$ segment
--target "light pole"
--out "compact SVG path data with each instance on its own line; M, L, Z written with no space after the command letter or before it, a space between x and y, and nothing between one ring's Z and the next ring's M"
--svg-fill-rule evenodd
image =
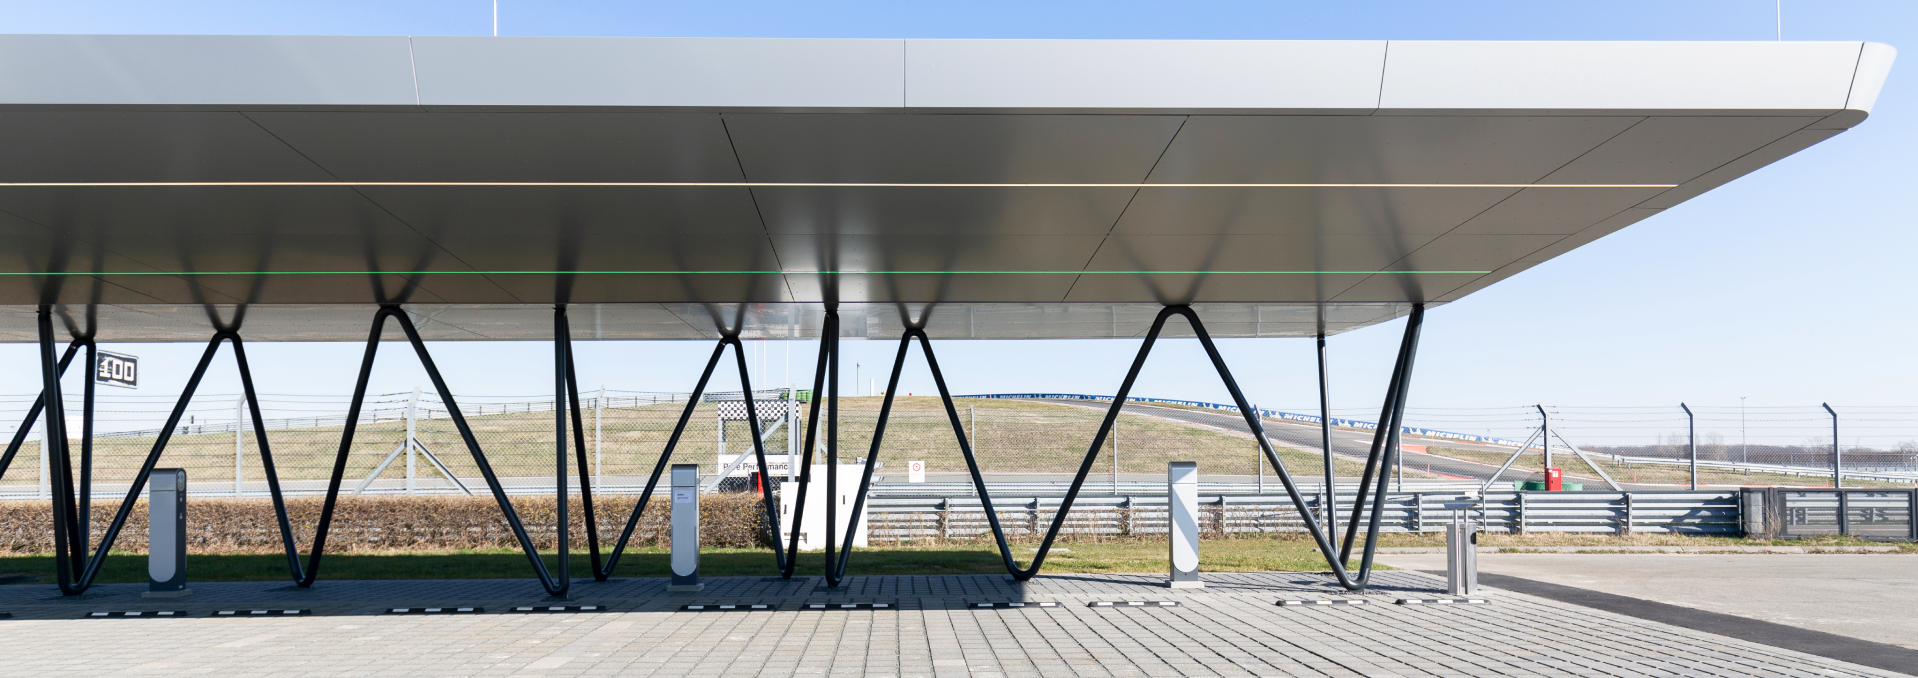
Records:
M856 391L856 384L859 379L860 369L861 364L856 362L855 365L855 378L854 382Z

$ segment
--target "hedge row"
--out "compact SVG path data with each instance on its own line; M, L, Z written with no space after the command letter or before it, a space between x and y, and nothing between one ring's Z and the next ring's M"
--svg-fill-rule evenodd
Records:
M337 503L327 542L328 553L363 553L490 548L515 548L519 545L493 497L484 495L416 497L341 497ZM282 550L279 527L269 499L193 498L187 510L188 550L200 553L274 553ZM763 510L756 494L707 494L701 498L701 541L707 547L753 547L767 544ZM41 501L0 501L0 554L45 553L54 550L50 502ZM542 550L556 548L556 502L551 496L516 496L511 501L534 542ZM603 550L614 543L634 507L636 496L595 496L596 520ZM656 495L649 503L628 544L632 546L664 546L668 543L668 499ZM297 497L286 501L294 536L303 553L308 551L324 500L318 497ZM114 545L115 551L144 552L147 546L147 512L143 499L134 509ZM576 496L568 505L573 550L585 551L582 504ZM95 545L111 522L116 504L95 504L91 515Z

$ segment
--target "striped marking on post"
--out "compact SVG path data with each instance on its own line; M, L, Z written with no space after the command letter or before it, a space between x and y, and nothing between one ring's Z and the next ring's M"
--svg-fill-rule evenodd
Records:
M1466 598L1445 598L1423 599L1402 598L1395 601L1396 604L1403 605L1450 604L1486 604L1490 602L1486 599Z
M1088 607L1180 607L1179 601L1093 601L1088 603Z
M188 615L185 611L173 610L144 610L142 611L97 611L87 614L85 618L155 618L184 617Z
M214 617L256 617L279 616L303 616L311 614L311 609L251 609L249 610L220 610L213 613Z
M388 608L387 614L477 614L484 613L484 608L480 607L413 607L409 608Z
M1362 599L1305 599L1303 600L1280 600L1275 603L1279 606L1318 606L1341 605L1362 605L1367 602Z
M682 605L680 611L753 611L776 610L777 604L757 603L751 604L696 604Z
M894 605L890 603L811 603L803 605L803 609L814 610L840 610L863 609L891 609Z
M511 608L510 612L521 613L552 613L575 612L598 612L608 610L607 606L599 605L576 605L574 606L518 606Z
M1057 602L1035 602L1011 601L1009 602L976 602L972 603L972 607L977 608L1012 608L1035 607L1059 607L1062 605Z

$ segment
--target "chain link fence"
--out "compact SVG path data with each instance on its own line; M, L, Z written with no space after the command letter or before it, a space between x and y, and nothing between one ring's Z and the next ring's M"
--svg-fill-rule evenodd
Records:
M483 479L443 401L430 391L370 395L361 410L342 484L343 492L396 493L484 492ZM958 399L957 413L988 479L1066 479L1077 472L1104 412L1102 408L1011 400ZM1278 483L1249 434L1131 413L1123 414L1091 470L1096 481L1162 481L1169 460L1196 461L1215 479ZM588 471L600 492L637 493L651 473L685 407L688 394L605 390L582 393L581 423ZM158 466L185 468L196 495L260 496L268 489L250 416L237 394L197 396L170 437ZM549 397L460 397L457 402L494 471L512 493L551 492L555 470L555 404ZM333 468L346 418L347 398L261 395L263 414L278 476L291 494L322 493ZM906 461L923 461L932 481L968 482L969 474L948 414L937 397L898 397L887 423L875 473L879 483L906 483ZM103 393L98 397L92 455L96 493L124 492L154 444L173 402L163 397ZM742 394L713 393L696 405L670 462L699 464L710 481L740 454L752 455L751 430L738 411ZM805 392L761 391L755 399L774 482L785 478L785 455L803 445L809 397ZM859 463L875 455L871 447L882 397L840 398L839 456L842 463ZM0 497L47 497L39 426L36 422L0 484ZM1323 475L1318 452L1280 448L1289 472L1306 480ZM0 416L17 425L34 399L32 395L0 397ZM70 436L80 436L78 396L69 398ZM738 488L757 464L749 458L734 474ZM1355 476L1360 467L1340 460L1339 473ZM576 458L568 449L569 477L577 478ZM813 463L826 462L821 440ZM77 462L81 441L70 443Z

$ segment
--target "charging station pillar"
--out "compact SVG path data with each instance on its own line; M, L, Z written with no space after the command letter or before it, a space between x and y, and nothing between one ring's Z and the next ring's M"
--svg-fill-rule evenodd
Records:
M1478 506L1477 499L1470 501L1444 503L1444 507L1452 511L1452 521L1447 527L1447 592L1451 595L1470 595L1478 592L1476 553L1478 528L1469 512Z
M186 588L186 473L184 469L154 469L149 478L149 542L149 591L142 597L178 597L190 594L190 590Z
M1167 585L1171 588L1204 588L1198 573L1199 526L1198 521L1198 474L1195 462L1175 462L1168 465L1168 498L1169 540L1171 571Z
M670 555L671 579L668 592L697 592L703 589L699 579L699 507L698 464L674 464L671 469L672 496L671 513Z

